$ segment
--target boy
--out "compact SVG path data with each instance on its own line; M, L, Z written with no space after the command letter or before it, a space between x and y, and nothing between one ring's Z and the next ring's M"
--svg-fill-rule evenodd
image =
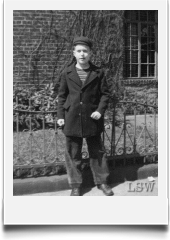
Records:
M58 98L58 109L57 113L59 126L64 126L63 131L66 137L66 144L65 159L69 185L72 189L71 196L81 196L81 191L82 175L79 167L81 160L81 153L83 138L86 138L90 161L90 165L95 183L103 192L107 197L113 195L112 191L106 183L106 179L109 174L106 161L106 155L102 152L101 137L101 133L103 130L103 116L108 104L109 94L107 84L102 70L94 65L90 62L92 44L91 40L86 37L78 37L74 39L73 46L73 54L76 60L76 62L66 68L62 74L61 79Z

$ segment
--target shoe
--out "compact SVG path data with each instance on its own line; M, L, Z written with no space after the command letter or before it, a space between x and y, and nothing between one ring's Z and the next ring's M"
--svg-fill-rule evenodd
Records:
M111 188L106 184L99 184L98 187L99 189L103 191L103 192L106 196L110 196L114 195L114 194Z
M72 190L70 196L81 196L80 193L80 188L72 188Z

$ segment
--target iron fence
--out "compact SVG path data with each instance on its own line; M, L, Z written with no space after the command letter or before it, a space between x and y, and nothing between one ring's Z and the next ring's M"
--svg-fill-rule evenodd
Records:
M113 109L111 117L109 121L105 123L105 130L103 136L104 147L106 145L106 151L108 155L108 159L110 159L113 166L117 163L124 165L124 166L129 163L135 164L140 162L145 163L158 162L158 109L157 100L156 97L153 104L148 104L146 94L143 102L138 102L135 94L135 98L132 100L128 100L124 95L124 99L113 106ZM137 115L138 109L143 110L143 114ZM130 112L132 114L127 114ZM120 118L119 120L118 115ZM106 130L109 129L109 131Z
M105 129L102 135L104 150L108 157L108 159L112 166L132 164L138 163L141 161L145 164L149 162L158 162L158 109L157 100L155 99L154 103L150 104L147 101L146 95L143 102L141 101L137 101L137 96L132 100L128 100L125 95L123 100L116 103L111 104L109 109L105 115ZM64 151L65 139L61 129L57 125L57 118L56 111L33 111L31 107L31 101L29 101L29 108L25 110L19 108L18 100L16 97L16 108L13 110L16 117L16 131L14 132L13 173L14 178L35 177L59 174L65 172ZM28 128L21 131L19 127L20 120L22 115L27 116ZM84 140L82 152L82 157L85 163L88 158L88 153L86 144ZM34 123L38 114L42 124L42 128L36 129ZM142 111L143 114L138 114L139 110Z

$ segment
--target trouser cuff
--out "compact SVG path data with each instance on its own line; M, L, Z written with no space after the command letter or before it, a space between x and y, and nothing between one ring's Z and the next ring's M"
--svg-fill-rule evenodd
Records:
M69 184L71 188L79 188L81 185L81 183L71 183L73 184Z

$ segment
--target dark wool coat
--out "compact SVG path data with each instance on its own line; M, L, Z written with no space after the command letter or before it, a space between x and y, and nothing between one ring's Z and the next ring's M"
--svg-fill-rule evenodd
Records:
M87 77L83 86L76 71L75 62L63 71L61 78L58 99L58 106L57 115L58 119L65 119L65 125L63 131L66 136L70 136L85 137L93 136L99 134L103 131L104 127L104 113L107 107L109 99L109 93L107 83L104 75L104 71L100 68L90 63L91 70ZM93 111L99 111L102 116L99 120L95 120L90 117Z

